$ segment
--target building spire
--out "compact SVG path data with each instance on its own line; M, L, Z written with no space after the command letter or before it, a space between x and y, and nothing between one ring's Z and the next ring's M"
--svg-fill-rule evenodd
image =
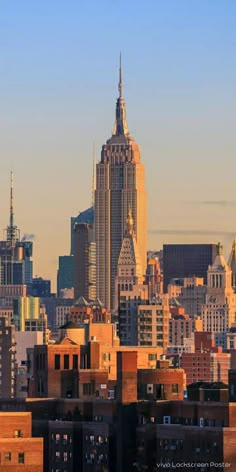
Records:
M223 247L221 243L222 242L218 242L217 247L217 255L222 255L223 253Z
M14 226L14 220L13 203L13 173L11 170L11 177L10 194L10 227L13 228Z
M18 230L16 225L14 225L14 219L13 200L13 173L11 170L10 181L10 215L9 224L7 228L7 240L12 242L10 243L12 243L19 239L19 230Z
M123 87L122 78L122 60L121 51L120 53L120 60L119 75L119 82L118 86L119 94L119 98L122 98Z
M123 88L122 73L121 52L120 54L119 75L119 80L118 84L119 96L116 103L116 118L114 127L113 132L113 136L117 136L124 137L131 139L131 137L129 134L128 127L126 119L126 107L125 102L123 96Z
M93 165L92 182L92 207L94 207L94 199L96 187L96 169L95 152L95 145L93 140Z

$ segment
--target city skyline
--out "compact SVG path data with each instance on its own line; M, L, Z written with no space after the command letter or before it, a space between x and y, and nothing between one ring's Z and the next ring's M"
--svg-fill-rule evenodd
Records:
M112 124L116 94L118 54L122 49L123 69L130 128L141 148L142 160L146 169L146 185L148 196L148 249L160 249L163 243L222 242L227 260L236 228L235 221L236 198L234 193L235 149L234 135L235 109L235 59L233 54L236 37L234 22L236 6L228 1L227 8L217 1L212 5L201 5L193 1L191 6L184 0L179 8L170 1L164 6L157 2L149 2L150 9L137 5L135 10L124 2L104 1L98 6L94 3L92 16L87 14L89 7L65 3L48 5L43 1L33 6L24 0L20 6L14 0L10 6L3 4L0 36L3 72L0 82L2 110L0 150L2 158L1 187L0 232L6 227L9 219L9 172L14 171L15 189L14 211L16 224L22 233L35 233L34 250L35 274L51 279L55 282L59 255L70 254L70 217L90 206L91 196L93 140L96 148L95 158L99 162L101 146L109 134ZM130 22L129 35L124 27L118 38L112 38L109 22L112 18L122 25L123 5ZM77 25L77 18L86 18L84 24ZM138 29L145 34L137 35Z

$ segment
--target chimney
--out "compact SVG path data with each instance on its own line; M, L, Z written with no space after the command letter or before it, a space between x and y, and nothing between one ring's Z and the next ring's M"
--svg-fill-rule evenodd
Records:
M137 351L118 351L117 354L117 400L122 403L132 403L137 402Z

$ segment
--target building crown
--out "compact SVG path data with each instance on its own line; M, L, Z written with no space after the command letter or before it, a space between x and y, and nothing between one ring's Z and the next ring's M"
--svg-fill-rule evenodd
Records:
M130 138L130 135L128 130L128 126L126 118L126 107L125 102L123 96L123 89L122 72L121 53L120 55L119 77L118 87L119 95L119 96L116 103L116 117L115 124L113 130L113 136L124 136Z
M223 245L219 242L218 241L217 248L217 255L223 255Z

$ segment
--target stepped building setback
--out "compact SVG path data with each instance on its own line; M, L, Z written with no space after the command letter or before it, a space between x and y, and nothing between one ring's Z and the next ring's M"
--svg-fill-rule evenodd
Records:
M127 227L127 219L130 208L133 219L133 226L142 266L142 274L145 274L147 253L146 240L147 233L146 212L146 196L144 170L144 166L141 161L139 148L129 133L126 117L126 107L123 95L123 86L121 68L120 63L119 88L119 95L116 105L116 118L112 136L102 148L101 159L96 168L95 213L95 230L97 277L97 295L108 309L113 309L115 302L115 283L117 275L117 265L122 243Z

